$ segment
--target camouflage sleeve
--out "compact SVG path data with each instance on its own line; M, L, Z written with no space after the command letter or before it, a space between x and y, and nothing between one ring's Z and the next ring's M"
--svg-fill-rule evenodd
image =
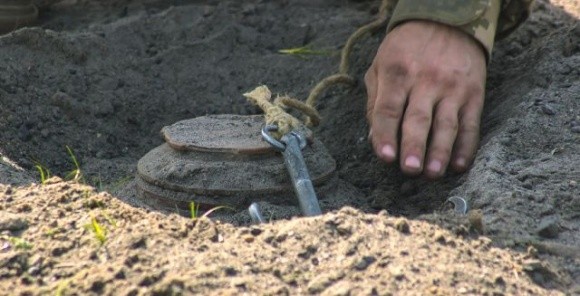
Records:
M396 6L389 23L388 30L389 31L399 24L412 19L430 20L456 27L461 30L474 37L482 45L486 52L488 61L491 55L495 37L502 37L508 34L516 28L529 14L529 8L533 0L413 0L399 0Z

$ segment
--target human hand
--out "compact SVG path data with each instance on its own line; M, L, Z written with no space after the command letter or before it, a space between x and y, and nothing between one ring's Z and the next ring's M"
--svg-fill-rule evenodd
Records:
M464 172L473 160L479 141L480 118L484 100L484 90L486 75L486 60L484 50L474 38L455 28L430 21L408 21L394 28L384 39L371 66L364 77L368 95L367 116L370 126L370 135L375 153L388 164L399 158L401 170L406 174L413 175L423 174L430 178L437 178L444 175L448 165L458 172Z

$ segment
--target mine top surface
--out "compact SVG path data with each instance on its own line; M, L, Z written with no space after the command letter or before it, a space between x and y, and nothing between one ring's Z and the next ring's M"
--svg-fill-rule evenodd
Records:
M265 123L263 115L252 115L248 116L238 115L224 114L222 115L209 115L180 121L172 125L164 127L161 132L162 136L167 144L172 148L179 151L189 151L210 152L244 154L260 154L272 152L274 151L269 143L263 140L260 132ZM306 134L307 139L312 143L312 134L309 130Z

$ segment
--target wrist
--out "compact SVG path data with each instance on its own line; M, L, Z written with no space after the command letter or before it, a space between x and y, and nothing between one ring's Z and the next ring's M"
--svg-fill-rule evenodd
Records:
M398 25L404 22L414 20L421 20L432 21L454 27L467 34L480 44L488 61L490 59L497 27L498 17L500 12L501 0L472 0L468 1L456 0L444 0L440 1L422 0L399 0L389 23L387 31L389 32Z

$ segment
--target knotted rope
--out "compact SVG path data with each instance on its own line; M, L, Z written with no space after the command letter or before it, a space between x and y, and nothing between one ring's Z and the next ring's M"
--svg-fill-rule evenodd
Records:
M344 47L341 51L341 58L338 72L327 77L318 82L311 90L305 102L286 96L278 97L272 102L272 92L265 86L260 86L250 92L243 94L247 99L262 109L265 114L266 125L278 125L278 131L273 135L278 138L291 131L296 129L300 129L304 125L309 127L316 126L320 123L321 118L315 107L318 98L322 92L331 86L338 84L354 85L356 80L349 74L350 64L349 58L352 53L354 46L359 39L368 33L373 32L386 25L390 12L395 1L389 0L382 0L376 19L370 23L361 27L349 36ZM289 108L294 109L304 114L303 122L285 111Z

